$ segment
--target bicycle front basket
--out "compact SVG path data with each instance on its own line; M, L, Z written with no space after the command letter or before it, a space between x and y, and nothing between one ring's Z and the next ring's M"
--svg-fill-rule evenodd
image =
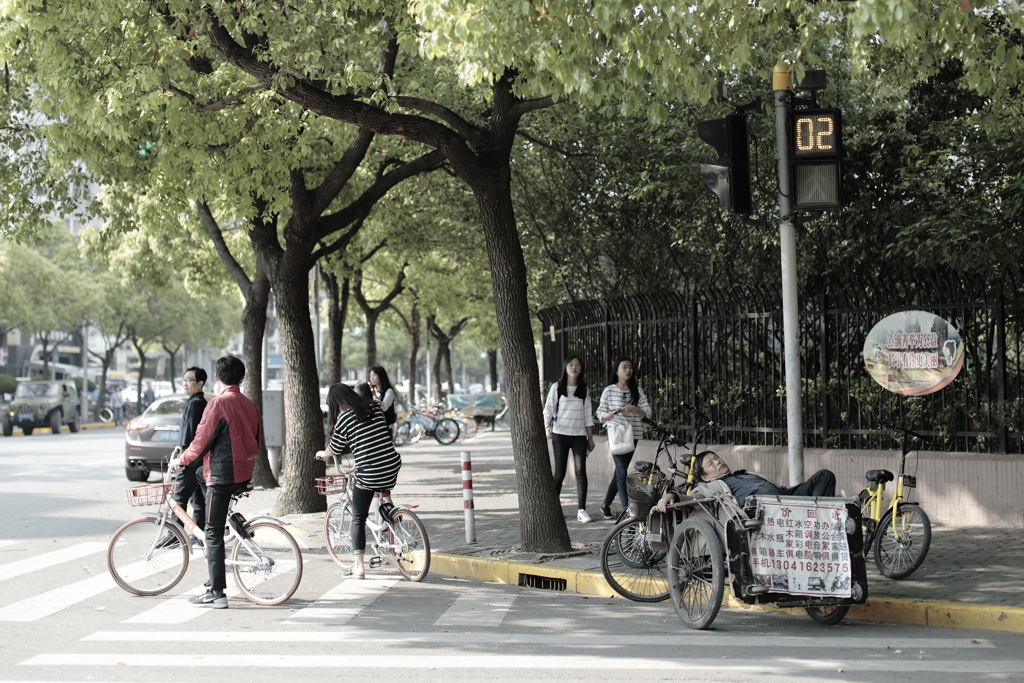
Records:
M347 476L326 476L316 478L316 484L318 492L324 496L341 494L345 492L347 484Z
M627 497L631 500L638 502L652 505L657 503L661 490L661 484L666 476L659 470L652 470L647 472L632 472L627 475L626 487Z
M166 493L169 491L172 485L171 483L157 483L131 487L124 489L125 496L130 506L137 507L160 504L165 498Z

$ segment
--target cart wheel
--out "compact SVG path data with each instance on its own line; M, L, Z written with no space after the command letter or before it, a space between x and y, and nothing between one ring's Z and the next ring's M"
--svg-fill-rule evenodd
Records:
M702 519L689 518L682 522L673 537L668 559L668 576L672 603L677 614L688 627L696 629L707 629L719 613L724 593L724 568L725 556L720 539L711 523Z
M805 609L809 617L817 623L824 625L834 625L840 622L846 615L849 609L849 605L835 605L837 606L807 607Z

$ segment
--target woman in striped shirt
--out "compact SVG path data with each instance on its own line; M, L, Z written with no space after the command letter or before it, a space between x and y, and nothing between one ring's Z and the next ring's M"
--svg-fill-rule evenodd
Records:
M599 419L604 423L624 420L632 426L634 445L641 438L643 430L642 419L651 416L651 409L646 396L639 388L635 379L633 362L628 358L619 358L614 365L615 370L609 385L603 390L597 412ZM610 507L617 491L623 509L627 508L626 480L629 464L633 456L634 451L621 455L613 455L615 470L600 510L605 519L613 518Z
M375 492L381 492L381 504L390 504L390 491L396 484L402 458L395 449L381 409L375 400L364 398L348 385L336 384L329 389L327 401L332 430L326 450L328 455L340 454L347 449L351 450L355 461L355 485L352 495L352 514L351 537L355 565L349 574L353 578L365 578L364 558L366 542L365 524Z
M569 450L573 451L577 488L578 509L577 518L582 524L592 521L585 509L588 483L586 469L587 454L594 449L592 403L584 378L582 361L578 356L570 355L564 362L561 377L549 390L543 413L547 431L547 437L552 440L555 463L554 481L556 492L560 494L567 467Z

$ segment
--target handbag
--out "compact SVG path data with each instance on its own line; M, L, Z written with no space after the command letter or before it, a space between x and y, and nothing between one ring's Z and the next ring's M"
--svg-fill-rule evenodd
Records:
M612 455L620 455L635 451L632 426L627 422L623 421L621 422L612 422L607 424L606 429L610 451Z

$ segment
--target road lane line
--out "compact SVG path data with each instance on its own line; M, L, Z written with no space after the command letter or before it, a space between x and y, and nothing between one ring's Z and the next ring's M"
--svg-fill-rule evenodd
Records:
M29 573L49 568L63 563L72 561L103 551L107 548L108 542L86 542L10 563L0 565L0 581L6 580ZM0 542L0 548L7 543Z
M483 628L500 626L513 605L516 596L512 593L474 589L468 590L461 594L447 611L435 622L436 626L471 625Z

